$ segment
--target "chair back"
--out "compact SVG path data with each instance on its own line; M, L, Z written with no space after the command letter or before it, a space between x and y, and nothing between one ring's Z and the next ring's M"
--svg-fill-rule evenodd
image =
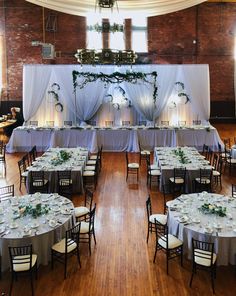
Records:
M94 120L89 120L87 121L86 121L88 125L95 126L96 126L96 121Z
M46 126L50 127L54 127L54 121L46 121Z
M71 170L63 170L61 171L57 171L58 183L63 186L64 184L64 186L68 185L69 181L70 183L71 177Z
M0 188L0 202L4 200L14 196L14 184L12 185L5 186Z
M48 192L48 182L49 181L45 180L44 173L44 171L32 171L34 170L30 171L31 177L29 186L29 190L30 194L37 192L46 193Z
M31 126L37 127L38 125L38 121L30 121L29 125L30 123L30 127Z
M169 121L161 121L161 125L164 126L169 126Z
M178 125L181 126L185 126L186 125L186 121L178 121Z
M32 245L27 245L25 246L13 247L9 246L9 253L10 257L11 269L13 271L15 270L14 265L15 267L18 265L28 265L29 267L28 269L29 271L32 267Z
M72 244L76 243L78 247L79 242L79 238L80 234L81 223L80 222L68 230L66 231L65 248L65 253L67 254L69 249Z
M235 198L236 198L236 184L232 184L232 197Z
M200 169L200 182L201 180L203 184L204 182L204 180L207 179L211 181L212 177L212 169Z
M184 180L185 182L186 172L186 168L174 168L173 172L174 174L174 182L178 179L180 178Z
M94 228L95 215L96 209L96 204L95 202L94 208L90 211L89 216L89 232L91 232Z
M130 125L130 121L125 121L127 120L123 121L122 122L122 126L129 126Z
M72 126L72 121L64 121L64 126Z
M113 125L113 121L105 121L105 126L108 127L112 127Z
M219 154L215 153L214 152L212 166L213 166L216 171L218 168L218 166L220 158Z
M148 195L148 197L146 201L146 208L148 221L149 221L149 217L152 215L152 208L150 195Z
M18 166L20 174L20 175L24 172L26 171L26 164L24 156L23 158L18 161Z
M139 122L139 126L146 126L147 122L148 121L142 120L140 121Z
M31 150L28 152L29 156L29 159L32 165L32 162L36 160L37 154L36 146L33 146Z
M168 211L168 208L166 204L167 202L168 201L173 199L173 197L171 191L170 185L168 183L166 184L162 184L162 190L164 201L164 213L165 215Z
M86 188L85 193L85 195L84 206L87 207L91 212L93 200L93 192Z
M201 125L201 120L193 120L193 125Z
M155 219L154 218L155 224L155 229L156 237L156 241L159 242L161 241L163 244L161 244L166 246L166 249L168 249L168 228L167 224L164 224L164 225L160 223L160 222Z
M201 260L207 261L211 264L207 265L209 266L213 265L213 259L214 247L214 243L207 242L203 241L195 240L193 237L192 240L192 256L193 262L201 262Z

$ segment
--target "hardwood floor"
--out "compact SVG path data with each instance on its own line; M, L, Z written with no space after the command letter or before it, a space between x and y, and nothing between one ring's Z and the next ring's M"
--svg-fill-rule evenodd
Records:
M159 252L155 263L153 263L154 247L155 238L153 233L149 239L149 244L146 243L147 225L145 202L149 191L146 185L146 171L145 162L142 163L140 176L138 184L135 176L131 176L126 184L126 172L125 153L103 153L103 165L95 195L95 200L97 207L95 224L96 230L97 245L92 244L92 253L90 257L87 246L81 246L81 268L77 267L76 260L69 260L68 277L65 281L63 275L63 268L61 264L55 264L54 270L50 270L50 266L39 266L38 280L34 282L36 295L53 296L77 295L84 296L127 296L132 295L136 296L169 295L173 296L198 295L205 296L212 294L209 274L200 270L194 278L192 289L188 287L191 273L191 262L185 259L183 268L181 268L178 259L170 261L169 277L166 274L165 255ZM227 296L236 295L236 274L232 266L217 268L216 295L222 295ZM0 186L7 184L15 184L17 195L25 194L25 189L19 193L19 177L17 161L23 154L7 155L7 176L0 179ZM20 277L13 287L13 295L31 295L30 284L27 277ZM163 196L154 185L150 192L154 212L163 211ZM230 177L227 169L223 177L223 187L221 194L231 194L231 183L236 183L236 170ZM10 281L10 272L4 273L0 282L0 291L8 292ZM236 131L235 126L228 128L219 128L220 137L233 137L232 131ZM73 201L76 206L82 202L82 196L74 196Z

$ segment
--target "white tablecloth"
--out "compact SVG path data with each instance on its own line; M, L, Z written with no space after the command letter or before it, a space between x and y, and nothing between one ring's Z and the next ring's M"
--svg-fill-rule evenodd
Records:
M31 175L31 171L44 171L45 177L49 182L49 192L58 192L57 183L57 171L66 170L71 170L71 175L73 187L73 193L79 193L83 192L83 187L82 172L88 158L88 152L85 148L80 147L76 148L51 148L40 157L34 162L33 166L29 167L29 173L27 179L27 184L28 192L30 192ZM61 150L65 151L71 155L71 158L66 161L62 164L56 165L52 164L51 162L58 154Z
M203 156L197 151L195 147L183 147L179 148L167 147L156 147L154 153L155 159L155 163L157 163L161 170L160 191L163 184L168 184L170 177L173 177L173 172L174 168L183 167L181 168L186 168L186 183L185 192L192 192L192 186L193 180L199 176L199 172L200 168L207 169L211 170L213 166L209 165L209 161L205 160ZM179 150L184 153L186 159L186 163L181 163L180 158L174 152Z
M80 146L88 148L90 152L97 152L99 147L103 145L103 151L126 151L139 152L139 144L142 149L147 149L154 150L154 147L163 146L168 146L172 147L179 146L193 146L202 151L203 144L209 145L213 150L218 151L218 141L222 146L223 144L216 129L212 127L181 128L173 127L164 128L160 127L153 128L149 127L139 128L141 127L119 128L112 128L108 129L102 128L54 128L50 129L44 128L43 129L37 128L19 127L14 130L9 142L7 145L7 153L29 151L35 144L38 151L44 151L51 147L75 147Z
M191 244L192 238L203 241L214 242L215 246L215 251L217 255L217 265L222 265L235 264L236 244L236 199L227 198L221 195L204 193L197 194L182 195L181 197L167 203L169 209L168 220L169 232L174 235L175 235L184 242L184 251L190 260L192 252L191 249L192 245ZM205 203L216 204L226 208L226 217L221 217L214 214L204 214L198 209Z
M0 225L0 254L2 258L2 271L7 270L10 266L8 246L19 246L29 244L33 244L33 252L38 255L38 265L42 264L47 265L51 258L51 246L62 238L63 238L67 229L71 227L74 222L74 207L71 201L59 195L39 194L31 195L27 195L16 198L11 198L11 203L10 200L3 201L0 205L0 221L2 222ZM39 203L43 206L48 205L50 209L48 213L40 216L38 218L34 218L30 215L26 215L18 218L16 218L19 211L19 206L24 205L30 205L34 207Z

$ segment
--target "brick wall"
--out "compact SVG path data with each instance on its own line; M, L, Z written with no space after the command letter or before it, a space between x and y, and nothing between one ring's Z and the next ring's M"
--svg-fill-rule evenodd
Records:
M148 18L148 40L149 54L140 55L140 62L164 64L203 63L209 64L210 69L212 116L225 117L234 116L234 89L233 80L234 66L233 51L234 53L236 3L204 3L198 6L162 16ZM50 12L56 14L57 24L57 32L43 32L43 8L21 0L0 1L0 34L5 37L5 43L6 49L4 62L7 70L3 75L4 85L4 90L2 94L2 99L11 103L22 100L22 64L37 63L70 64L76 63L74 56L77 48L84 48L86 44L85 25L85 18L61 13L44 9L45 22ZM53 60L43 60L41 56L41 46L34 47L30 44L34 40L41 41L54 44L58 56Z

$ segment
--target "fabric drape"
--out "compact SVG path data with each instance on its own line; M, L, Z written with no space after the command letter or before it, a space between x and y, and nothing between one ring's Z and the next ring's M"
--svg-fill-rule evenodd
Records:
M124 1L118 1L119 14L122 14L122 16L129 18L135 15L141 14L147 16L152 16L165 14L177 11L188 8L201 3L206 2L206 0L157 0L153 1L149 0L145 1L139 0L134 1L132 0L126 0ZM94 12L95 0L89 0L85 1L81 0L69 0L65 1L57 0L47 0L49 1L41 0L25 0L27 1L40 6L69 14L85 16L90 12ZM103 9L100 13L108 17L111 11L105 13ZM116 8L114 8L112 12L113 16Z

